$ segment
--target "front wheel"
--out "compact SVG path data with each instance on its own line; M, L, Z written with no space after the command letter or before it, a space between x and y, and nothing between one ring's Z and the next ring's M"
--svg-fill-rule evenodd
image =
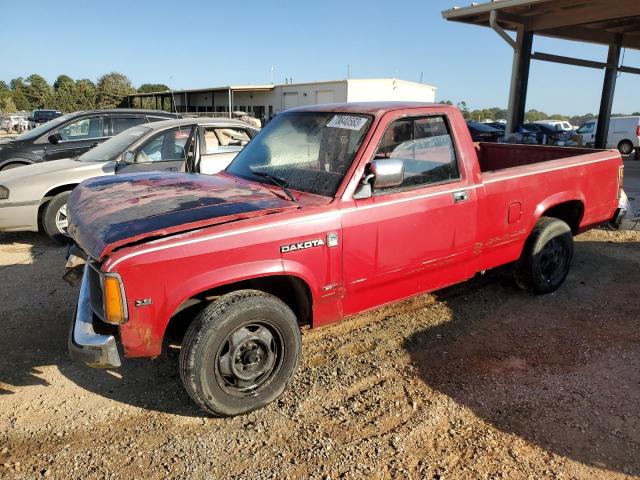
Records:
M196 404L209 413L219 416L233 416L250 412L266 405L279 397L289 384L297 368L301 351L301 337L296 318L291 309L277 298L257 290L242 290L227 294L210 303L194 320L186 332L180 355L180 375L185 388Z
M67 228L68 228L67 207L68 199L70 195L69 191L59 193L51 199L45 208L42 220L43 227L47 235L53 240L59 243L67 243L68 239Z
M564 281L569 271L573 253L573 234L568 224L556 218L542 217L536 224L531 234L525 243L522 254L515 267L515 280L522 289L538 294L550 293L558 289Z

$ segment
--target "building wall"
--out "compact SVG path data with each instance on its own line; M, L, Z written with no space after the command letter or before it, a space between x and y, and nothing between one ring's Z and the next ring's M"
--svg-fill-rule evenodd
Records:
M232 111L248 111L259 118L268 119L272 116L288 109L308 105L345 102L382 101L411 101L434 102L437 89L430 85L394 79L352 79L337 81L276 85L271 90L239 91L232 92ZM174 100L178 111L203 112L228 112L228 90L214 91L212 103L212 91L200 91L187 94L187 108L185 108L185 93L174 93Z
M301 84L277 85L274 89L273 94L274 108L276 113L300 106L328 103L347 102L347 80Z
M435 102L437 88L431 85L423 84L396 79L351 79L347 80L348 86L348 93L346 101L351 102L384 101L404 101L427 102Z

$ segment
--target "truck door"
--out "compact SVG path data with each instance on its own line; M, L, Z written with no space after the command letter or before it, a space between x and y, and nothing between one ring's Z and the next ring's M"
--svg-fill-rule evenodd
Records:
M374 191L370 198L354 201L357 206L343 215L344 255L344 286L346 295L343 308L346 315L422 292L436 289L465 279L473 274L473 246L476 230L476 188L462 169L459 150L455 146L446 115L431 115L412 118L399 118L389 124L374 154L375 159L403 159L406 177L400 186Z

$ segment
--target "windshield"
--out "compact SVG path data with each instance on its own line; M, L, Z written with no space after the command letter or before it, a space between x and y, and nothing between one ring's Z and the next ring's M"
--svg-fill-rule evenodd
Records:
M16 139L21 140L25 140L35 138L53 129L59 125L69 120L75 116L75 114L68 114L56 118L29 131L27 131L17 136Z
M227 168L228 172L243 178L265 183L270 181L265 178L265 173L276 177L291 189L327 196L334 195L353 160L371 123L371 117L366 115L317 112L293 112L278 115L239 153Z
M140 138L147 133L152 131L152 128L139 126L135 126L128 129L102 143L78 157L78 161L89 162L111 161L116 159L120 155L126 151Z

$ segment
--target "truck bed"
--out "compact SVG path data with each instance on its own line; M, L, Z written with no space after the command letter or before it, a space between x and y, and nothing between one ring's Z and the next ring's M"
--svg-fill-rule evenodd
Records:
M555 146L523 145L511 144L482 143L476 143L475 145L481 172L486 173L511 168L578 156L594 153L594 149L561 147Z

